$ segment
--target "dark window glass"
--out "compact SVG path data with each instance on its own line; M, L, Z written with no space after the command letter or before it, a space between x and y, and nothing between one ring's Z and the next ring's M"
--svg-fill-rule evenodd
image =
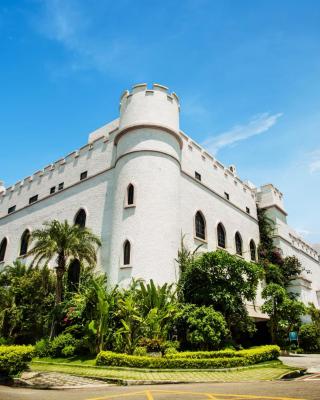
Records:
M196 237L197 237L204 240L206 239L205 230L205 220L201 212L199 210L196 214L195 219L195 225Z
M226 248L226 239L225 230L222 224L220 222L217 227L218 247Z
M224 195L227 200L229 200L230 197L228 193L226 192L224 192Z
M80 209L77 213L75 219L75 225L77 225L81 227L82 228L84 228L86 223L86 213L84 209Z
M197 172L195 172L195 178L200 181L201 181L201 174Z
M74 259L69 265L68 270L68 282L69 290L74 291L75 291L78 289L80 278L80 263L78 259Z
M7 239L5 238L3 238L2 242L1 240L0 249L0 262L4 261L7 245Z
M130 183L127 189L127 204L129 205L133 205L134 203L134 186L131 184Z
M50 190L50 194L51 194L55 193L56 189L55 185L54 187L51 187Z
M29 198L29 204L31 204L37 201L38 199L38 195L34 195L36 196L31 196L33 197Z
M87 177L87 171L85 171L81 173L80 176L80 180L86 179Z
M247 206L246 208L246 212L249 214L250 214L250 210Z
M64 187L64 182L60 183L59 182L58 189L58 190L62 190Z
M20 251L20 256L26 255L27 254L30 237L30 233L29 230L25 230L21 238Z
M253 240L251 240L250 243L250 251L251 259L252 261L256 261L256 246Z
M129 241L127 240L124 245L124 249L123 250L124 252L123 257L124 255L124 260L123 264L126 265L130 265L131 251L131 245Z
M238 231L235 235L235 240L236 252L238 255L242 255L242 240L241 236Z
M9 214L15 211L16 209L16 205L12 206L8 209L8 214Z

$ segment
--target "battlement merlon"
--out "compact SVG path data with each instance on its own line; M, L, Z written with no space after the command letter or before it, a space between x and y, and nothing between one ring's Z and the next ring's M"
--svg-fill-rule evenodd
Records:
M153 84L152 89L148 89L147 84L143 83L132 87L131 91L126 90L120 98L120 116L119 129L120 131L130 126L145 125L164 127L173 131L179 134L179 118L180 104L178 96L174 92L170 93L167 87L159 84Z
M264 209L268 209L274 207L278 209L284 216L288 216L284 206L283 198L283 194L272 184L266 184L257 189L256 193L257 195L257 202L259 207Z

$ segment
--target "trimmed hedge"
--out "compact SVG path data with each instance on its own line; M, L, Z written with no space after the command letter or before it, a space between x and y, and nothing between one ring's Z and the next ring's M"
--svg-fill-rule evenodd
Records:
M17 345L10 346L0 346L0 373L6 376L12 376L17 374L21 372L27 368L27 364L31 361L33 354L34 350L33 346Z
M134 356L125 354L121 354L108 351L103 351L99 353L96 359L96 365L102 365L124 367L168 369L204 369L227 368L251 365L259 362L268 361L275 359L279 356L280 350L278 346L263 346L263 347L240 351L233 356L230 356L230 351L219 352L193 352L177 353L180 354L192 354L201 353L201 358L184 356L173 355L165 357ZM208 355L210 353L211 357L204 358L204 354ZM213 357L213 353L221 355L218 357ZM225 355L228 354L228 356L222 357L221 353Z
M169 354L165 357L172 358L191 358L195 359L218 358L225 358L242 357L246 357L254 360L254 363L272 360L277 358L280 354L280 347L273 345L267 345L239 351L228 349L217 351L180 352L175 354Z

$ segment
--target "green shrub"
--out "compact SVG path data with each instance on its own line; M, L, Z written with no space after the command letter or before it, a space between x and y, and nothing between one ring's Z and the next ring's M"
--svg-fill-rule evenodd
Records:
M160 352L164 343L163 339L159 338L147 338L145 337L140 339L138 344L140 348L141 347L145 347L147 350L147 352Z
M38 341L37 341L34 347L36 356L41 358L42 357L46 357L50 355L50 344L48 339L44 338Z
M167 358L172 358L172 355L179 354L178 350L177 349L173 347L168 347L170 348L165 349L164 354Z
M210 352L185 352L170 354L163 357L134 356L123 354L119 354L107 351L103 351L99 353L96 359L96 365L103 365L129 367L152 368L190 368L194 369L201 368L227 368L250 365L271 360L277 359L280 353L280 347L271 345L273 346L263 346L246 350L237 351L229 350Z
M61 354L65 357L70 357L74 355L76 350L76 347L72 345L67 345L69 346L66 346L62 349Z
M300 345L305 351L310 352L319 352L320 350L320 334L315 324L314 323L311 323L307 324L303 324L300 328L299 335Z
M146 356L147 354L147 348L143 346L137 346L134 351L133 354L133 355L138 356Z
M200 368L228 368L240 366L250 365L262 362L276 359L280 353L280 348L277 346L262 346L260 347L238 351L228 350L212 352L186 352L169 354L164 357L132 356L124 354L119 354L107 351L103 351L98 354L96 361L97 365L121 366L126 367L157 368L191 368L195 369Z
M137 356L115 353L107 351L101 351L96 358L96 364L100 365L141 368L173 369L175 368L184 369L200 369L223 368L228 368L249 365L248 359L239 357L229 358L201 359L174 358L142 356Z
M228 349L217 351L182 352L166 355L166 357L171 358L187 358L191 359L224 358L244 357L251 360L255 363L272 360L277 358L280 353L280 348L277 346L272 345L268 346L262 346L245 350L236 351L231 349Z
M65 334L61 334L55 337L50 343L50 354L55 357L65 356L64 352L63 354L63 349L67 347L71 346L75 348L78 346L78 341L69 333Z
M27 364L31 361L33 354L34 350L33 346L17 345L10 346L0 346L0 373L8 376L12 376L17 374L21 372L27 368Z

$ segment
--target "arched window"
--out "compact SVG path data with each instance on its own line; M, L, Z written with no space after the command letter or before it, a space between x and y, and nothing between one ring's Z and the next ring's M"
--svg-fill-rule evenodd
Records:
M84 228L86 224L86 214L85 210L81 208L77 213L75 217L74 224L80 226L78 227Z
M250 253L251 259L252 261L256 261L256 246L254 241L252 239L250 242Z
M134 205L134 186L131 184L129 184L127 188L127 205Z
M68 282L70 290L77 290L78 286L79 286L80 276L80 261L77 259L73 259L69 265L68 270Z
M222 248L226 248L226 235L224 226L220 223L219 223L217 227L217 234L218 242L218 246Z
M22 233L20 248L20 256L26 255L28 251L28 247L30 238L30 232L27 228L27 230L25 230L23 234Z
M239 232L236 232L235 236L235 240L236 252L238 255L242 255L242 240L241 236Z
M130 265L131 253L131 245L129 241L127 239L124 244L123 251L123 264L126 265Z
M0 249L0 262L4 261L7 245L7 238L3 238L2 242L1 240Z
M200 211L198 211L195 216L195 231L196 237L205 240L206 238L206 226L205 219L203 215Z

